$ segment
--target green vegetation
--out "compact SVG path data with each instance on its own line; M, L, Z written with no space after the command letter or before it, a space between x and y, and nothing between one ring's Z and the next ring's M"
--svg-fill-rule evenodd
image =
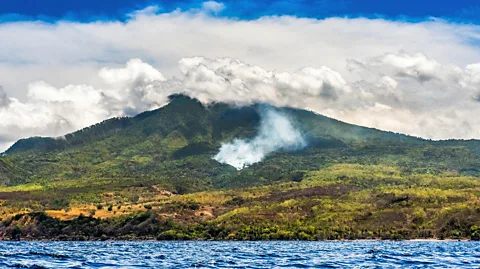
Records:
M224 104L213 104L207 107L185 96L174 96L170 104L160 109L143 113L133 118L115 118L68 135L64 139L34 138L20 140L0 158L0 237L7 239L136 239L155 238L165 240L206 239L235 240L281 240L358 239L461 238L480 240L480 141L431 141L347 124L306 111L283 108L305 134L309 142L308 148L303 151L274 153L263 161L240 171L211 159L222 143L231 139L254 137L259 122L258 105L234 109Z

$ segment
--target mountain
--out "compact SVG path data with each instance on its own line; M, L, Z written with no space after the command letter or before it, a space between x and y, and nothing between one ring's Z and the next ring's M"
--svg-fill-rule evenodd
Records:
M239 172L228 165L221 164L211 159L219 150L221 143L231 141L235 138L251 138L256 135L260 119L259 110L263 105L259 104L243 107L234 107L220 103L204 106L198 101L182 95L175 95L169 104L159 109L142 113L132 118L114 118L59 138L45 138L37 137L20 140L5 152L9 159L30 173L30 177L24 177L24 184L51 178L58 180L96 178L125 178L149 181L163 181L159 178L166 178L171 190L183 192L213 188L257 185L257 178L262 178L262 184L280 180L296 170L316 170L333 162L394 163L413 169L453 170L476 174L479 162L480 141L447 141L435 142L393 133L348 124L307 111L289 108L278 109L290 116L307 138L308 146L303 150L288 152L276 152L261 162ZM197 186L190 190L175 183L179 181Z
M0 157L0 198L6 217L27 212L46 212L48 215L27 215L10 218L0 226L0 236L12 233L14 226L51 220L62 229L42 235L48 238L58 235L71 224L48 219L54 217L71 219L72 216L86 215L117 219L114 225L127 225L116 217L133 215L146 210L154 214L147 217L150 222L163 222L168 215L176 225L172 237L177 238L178 231L191 238L209 238L191 235L194 225L208 226L213 223L227 225L231 234L257 223L293 226L283 219L286 214L319 230L328 214L337 216L340 223L333 221L331 225L376 231L369 237L382 237L386 230L374 230L383 224L393 229L410 229L412 224L428 223L431 236L452 236L447 233L457 229L462 237L470 237L474 224L480 220L480 215L467 210L459 216L451 216L443 212L442 206L470 208L478 197L480 185L480 141L474 140L433 141L344 123L309 111L291 108L274 108L262 103L239 107L217 102L206 106L194 99L181 95L174 95L167 106L132 117L113 118L59 138L36 137L19 140ZM266 156L263 160L241 170L213 159L223 144L238 139L254 139L261 129L262 113L266 108L277 111L288 117L305 139L307 147L294 149L280 149ZM325 199L337 206L337 211L325 205ZM450 218L454 221L446 228L440 224ZM282 209L274 206L289 202L293 205ZM167 230L151 230L149 235L171 231ZM299 238L299 229L295 233L284 238ZM96 223L107 227L114 224L107 221ZM422 215L422 220L414 221L414 213ZM419 237L420 231L409 233L411 237ZM216 234L210 238L224 238L228 236ZM458 221L464 226L455 228ZM160 238L169 238L167 233Z
M13 162L8 159L4 158L0 158L0 184L3 185L11 185L18 184L24 181L26 176L27 176L27 173L20 168L16 166Z

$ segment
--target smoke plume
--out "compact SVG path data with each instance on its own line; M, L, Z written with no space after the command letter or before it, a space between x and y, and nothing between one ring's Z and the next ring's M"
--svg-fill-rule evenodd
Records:
M300 149L306 146L306 142L300 130L294 127L290 118L286 115L269 107L265 108L260 111L261 120L258 135L250 140L242 139L235 139L230 143L223 143L219 152L214 158L217 162L228 164L239 170L261 161L270 153L280 150L293 150Z

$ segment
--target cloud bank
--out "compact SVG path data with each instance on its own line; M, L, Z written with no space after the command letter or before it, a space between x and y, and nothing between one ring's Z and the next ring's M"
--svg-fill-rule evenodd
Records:
M480 102L480 73L479 26L459 24L434 19L416 23L375 19L332 18L321 20L283 16L264 17L253 20L244 20L221 18L214 15L229 7L217 2L207 2L193 10L179 10L162 14L154 7L132 13L126 22L115 21L82 23L60 21L55 23L33 22L0 23L0 85L4 86L0 91L0 150L4 149L20 138L36 135L59 136L114 116L133 115L142 111L159 107L167 103L167 96L173 93L185 93L204 102L221 101L242 105L258 102L309 109L347 122L434 139L461 138L480 138L480 121L478 117Z
M70 84L86 84L98 87L105 87L97 75L97 70L105 66L120 67L130 59L140 58L163 72L166 77L178 74L178 61L183 58L199 55L208 58L228 57L237 59L272 70L291 72L306 66L316 67L327 66L343 75L345 71L345 61L349 59L363 59L402 50L413 53L418 52L424 53L442 63L463 66L480 61L480 52L477 47L480 30L479 26L457 24L436 20L414 23L376 19L364 19L330 18L322 20L281 16L264 17L252 20L243 20L215 17L215 9L218 13L222 7L221 3L214 4L208 2L193 10L179 10L169 13L159 13L159 7L151 7L132 13L126 22L114 21L101 21L86 23L63 21L52 23L33 21L0 23L0 83L8 94L24 100L28 83L39 80L47 81L58 87Z
M251 140L237 139L230 143L223 143L218 154L214 156L215 160L221 163L229 164L239 170L261 161L270 153L281 150L295 150L303 148L307 145L306 141L300 130L296 129L288 116L271 108L264 108L260 114L261 120L258 135Z
M82 128L110 117L130 115L163 106L168 100L168 96L175 93L182 93L198 99L204 103L223 102L239 105L246 105L260 102L280 106L287 106L312 110L344 121L372 127L436 139L459 138L480 138L480 119L476 116L480 111L480 64L474 64L461 68L455 65L441 64L421 53L411 54L401 52L387 54L362 60L348 60L346 64L349 71L346 77L324 65L318 68L306 67L293 72L278 72L230 58L211 59L200 57L185 58L179 61L180 76L168 78L150 65L138 59L132 59L122 68L102 68L97 74L106 87L98 88L85 84L73 85L57 88L46 82L38 81L29 84L26 103L7 96L4 91L0 91L0 137L10 143L21 137L36 135L56 136ZM237 147L244 142L238 141Z

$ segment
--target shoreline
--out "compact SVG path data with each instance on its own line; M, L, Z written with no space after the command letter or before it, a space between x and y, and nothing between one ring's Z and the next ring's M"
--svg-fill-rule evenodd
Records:
M250 242L250 243L255 242L312 242L310 243L319 242L323 243L328 242L343 242L347 243L360 242L418 242L432 243L445 242L451 243L456 242L480 242L480 241L476 240L466 239L437 239L433 238L431 239L404 239L400 240L382 239L351 239L329 240L173 240L137 239L128 240L126 239L91 240L66 240L44 239L31 239L9 240L0 239L0 243L5 242L72 242L138 242L136 243L149 242L151 243L156 242L172 242L176 243L195 242Z

